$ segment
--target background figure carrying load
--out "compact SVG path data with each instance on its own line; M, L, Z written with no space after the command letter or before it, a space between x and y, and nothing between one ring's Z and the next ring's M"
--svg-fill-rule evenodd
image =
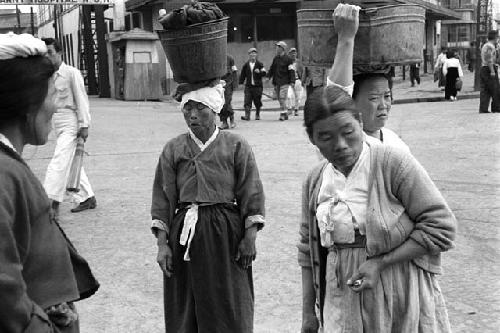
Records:
M191 333L206 332L229 333L251 333L253 329L254 297L253 291L252 262L256 257L255 242L257 231L264 226L264 193L254 155L250 146L242 136L225 131L219 131L215 124L216 115L221 111L224 102L222 85L218 84L213 87L206 87L187 92L182 96L181 107L189 131L169 141L165 146L158 162L153 188L151 213L153 221L152 227L158 242L158 262L164 274L164 299L166 332Z
M232 100L234 85L237 85L237 68L235 65L234 59L231 55L227 55L227 72L222 78L226 83L224 89L224 95L225 101L223 109L220 113L221 127L222 130L230 128L234 128L236 125L234 119L234 111L232 107ZM228 118L230 121L230 126L228 123Z
M457 54L455 50L447 50L447 58L444 62L442 69L446 81L445 90L445 100L456 101L457 99L457 90L456 83L458 79L463 77L463 71L459 59L457 58Z
M281 121L288 120L288 115L291 114L291 110L287 110L286 101L288 93L288 89L295 81L295 74L293 68L293 61L286 53L287 44L282 41L276 42L276 55L274 58L267 76L270 80L272 77L272 83L274 87L275 94L278 98L280 105L281 111L279 120Z
M250 48L248 51L249 60L243 65L239 80L239 84L245 84L244 93L244 103L245 115L241 117L242 120L249 121L253 101L256 109L255 120L260 120L260 112L262 105L262 94L263 90L262 77L266 76L266 71L262 62L260 62L257 58L258 53L256 48Z
M438 72L438 87L443 89L444 90L445 85L446 83L446 79L442 71L442 67L447 57L446 58L447 49L443 47L441 50L441 52L438 56L435 63L434 70Z
M288 90L292 93L288 97L291 104L287 106L289 110L294 108L294 115L296 116L300 115L298 110L300 105L303 88L301 78L303 74L304 69L301 63L297 58L297 52L296 48L290 48L289 55L293 62L292 66L294 71L294 80L292 83L292 90Z
M53 125L57 140L54 155L48 166L44 184L45 189L52 202L52 208L55 214L58 215L59 204L63 202L68 193L66 187L73 157L75 153L78 137L87 139L91 119L89 111L89 104L82 75L79 70L62 62L62 50L58 41L52 38L44 38L48 51L47 56L56 68L55 85L57 92L56 104L57 110L53 117ZM82 166L80 178L80 191L70 193L78 205L70 211L74 213L89 209L93 209L97 206L95 196L85 171Z

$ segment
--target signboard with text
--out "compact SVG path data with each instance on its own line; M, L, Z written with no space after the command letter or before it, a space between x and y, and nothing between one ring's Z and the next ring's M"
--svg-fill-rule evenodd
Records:
M480 35L486 35L489 29L488 10L488 0L479 0L478 5L478 24L477 28L478 28L477 34Z
M0 6L3 5L105 5L112 6L114 0L0 0Z

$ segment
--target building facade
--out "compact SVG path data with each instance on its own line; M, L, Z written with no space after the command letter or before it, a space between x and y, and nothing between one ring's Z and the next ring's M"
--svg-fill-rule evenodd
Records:
M35 35L37 34L37 19L34 14L28 13L16 12L15 8L10 9L6 9L0 8L0 33L6 33L10 32L21 33L27 33Z
M445 7L453 10L461 15L461 20L453 20L441 21L442 29L441 27L442 35L441 46L449 49L453 49L457 51L461 59L464 63L468 63L470 61L469 56L473 46L472 42L475 42L476 38L477 5L477 0L441 0L442 5Z
M297 10L309 8L333 8L341 1L335 0L277 0L273 1L247 0L227 0L225 1L217 1L217 5L229 16L228 29L228 53L234 57L237 67L241 67L247 59L247 50L251 47L256 47L259 51L259 59L269 68L275 53L275 43L281 40L285 41L289 47L297 47ZM426 8L426 29L423 54L425 60L423 66L424 70L432 67L435 56L439 53L442 43L440 28L440 23L449 20L461 20L462 15L450 8L446 8L437 0L382 0L378 1L366 0L354 0L348 2L358 4L364 7L370 7L394 4L416 4ZM125 6L129 14L139 16L135 21L139 24L140 28L150 31L161 30L162 26L158 22L158 13L160 9L172 10L184 6L189 1L153 0L127 0ZM166 64L162 79L164 88L172 86L171 74L162 49L159 43L160 52ZM167 94L170 89L164 89Z

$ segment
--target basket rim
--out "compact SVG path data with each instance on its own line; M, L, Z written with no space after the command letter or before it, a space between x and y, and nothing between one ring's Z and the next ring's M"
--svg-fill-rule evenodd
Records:
M164 29L160 30L156 30L158 33L169 32L184 30L189 30L187 29L196 28L205 25L211 24L218 23L229 20L229 16L224 16L224 17L219 19L203 22L190 25L188 25L180 29L169 29L171 30Z
M361 7L360 12L374 12L381 9L385 9L393 7L410 7L408 6L415 7L419 7L425 11L425 7L422 6L417 4L398 4L396 5L387 5L379 7L366 8L362 8ZM334 8L329 9L327 8L303 8L305 9L300 9L296 11L297 13L302 12L319 11L323 11L332 12L336 9Z

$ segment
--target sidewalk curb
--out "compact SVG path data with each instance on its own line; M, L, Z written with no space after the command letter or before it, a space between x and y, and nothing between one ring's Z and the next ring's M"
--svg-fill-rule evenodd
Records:
M392 102L393 105L402 104L418 103L425 102L437 102L446 101L444 97L442 96L438 96L440 97L422 97L403 99L397 99ZM479 93L472 93L474 94L463 95L458 97L458 101L462 100L479 98Z
M421 97L402 99L397 99L392 102L392 105L405 104L421 103L434 102L446 102L445 98L442 96L438 96L440 97L434 96L436 97ZM479 93L475 93L473 94L463 95L458 97L458 101L463 100L471 99L475 99L479 98ZM277 112L282 110L278 107L273 107L269 108L263 107L260 111L269 112ZM244 112L244 108L238 107L233 107L234 111ZM303 106L298 109L303 110Z

